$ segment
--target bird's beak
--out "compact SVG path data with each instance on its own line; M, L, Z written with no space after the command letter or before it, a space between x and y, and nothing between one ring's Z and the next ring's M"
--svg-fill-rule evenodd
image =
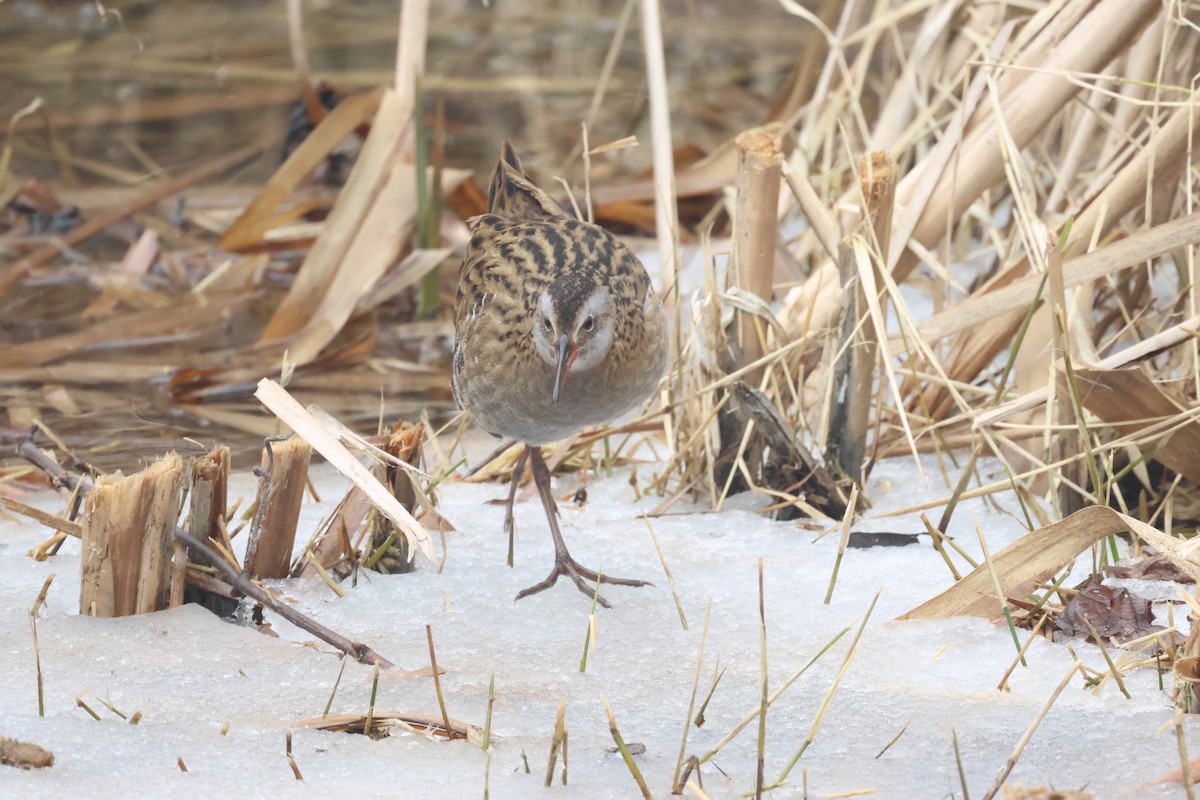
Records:
M557 362L552 395L553 404L559 403L561 391L565 383L568 372L578 353L578 345L572 342L567 335L563 334L559 340L557 350Z

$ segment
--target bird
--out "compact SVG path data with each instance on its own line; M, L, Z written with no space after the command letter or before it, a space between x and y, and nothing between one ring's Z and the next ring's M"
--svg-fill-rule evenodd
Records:
M456 294L451 380L454 399L490 435L525 444L515 466L507 500L505 526L511 537L515 491L527 462L549 523L555 551L554 566L546 579L517 593L517 600L552 587L561 575L570 578L582 592L611 607L596 591L598 582L635 587L649 585L646 581L609 576L583 566L570 555L558 525L556 505L550 489L550 473L540 446L571 436L586 427L607 423L644 402L657 388L667 363L667 322L663 305L645 268L625 244L606 229L568 214L528 176L513 145L505 139L488 188L487 213L468 219L470 233Z

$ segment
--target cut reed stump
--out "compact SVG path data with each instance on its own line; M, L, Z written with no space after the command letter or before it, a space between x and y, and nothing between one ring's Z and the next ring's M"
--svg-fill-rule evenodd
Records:
M261 468L257 471L261 478L257 502L257 509L248 542L245 562L247 574L254 579L278 579L288 577L294 543L312 450L307 442L298 437L280 440L273 437L265 442Z
M368 565L383 573L406 573L412 570L412 552L405 537L400 533L393 522L382 514L373 513L374 521L372 528L371 551L368 558L373 560ZM416 466L420 463L424 429L423 423L415 425L400 420L381 445L382 450L404 464ZM393 461L383 466L385 473L383 481L399 502L411 513L415 512L418 488L413 471Z
M844 295L839 342L839 357L834 368L833 397L828 428L827 461L852 481L861 485L864 478L864 462L870 410L877 400L873 389L878 370L878 334L872 310L878 303L878 282L874 278L882 264L887 262L892 216L895 199L896 163L887 153L875 152L859 161L858 168L864 206L864 234L873 257L870 263L860 263L853 248L844 240L839 248L838 263ZM875 274L863 275L863 270L870 270Z
M777 213L781 174L781 144L779 138L762 130L751 130L740 134L736 140L739 164L737 177L733 251L734 286L763 301L763 312L769 315L772 296L777 232ZM755 362L765 354L767 327L758 315L740 309L735 315L736 347L735 366L739 368ZM749 372L745 379L752 386L759 386L764 369Z
M725 390L725 400L717 414L720 447L713 473L728 494L749 489L752 484L771 490L779 500L772 509L778 518L790 519L816 510L836 518L844 514L845 498L828 471L812 457L797 431L771 399L769 370L783 369L782 361L752 369ZM728 342L720 367L730 373L753 364L781 342L768 340L769 334L780 331L771 310L778 229L777 221L782 159L780 138L759 129L742 133L736 140L739 158L731 288L737 300L734 322L724 333Z
M86 499L82 537L80 614L104 617L125 616L168 608L172 592L172 572L173 534L181 508L186 471L178 454L173 452L138 473L126 477L118 473L98 478Z
M186 529L193 537L213 542L218 550L228 552L231 548L225 525L231 457L230 447L218 446L211 451L194 459L191 472L191 489ZM183 603L184 581L189 560L200 561L200 554L194 554L182 541L177 539L173 578L171 607ZM237 604L236 599L209 592L197 591L199 602L221 616L231 616Z

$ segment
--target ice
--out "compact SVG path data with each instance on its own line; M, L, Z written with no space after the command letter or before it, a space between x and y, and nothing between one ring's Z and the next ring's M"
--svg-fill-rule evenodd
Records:
M280 581L285 597L326 625L372 647L408 671L429 665L425 626L431 625L449 716L483 727L490 677L496 676L489 797L631 798L639 792L613 745L601 698L611 703L625 740L646 745L637 761L657 798L669 795L708 605L712 607L698 701L708 692L717 662L725 670L699 728L690 727L686 754L701 756L757 705L759 696L758 559L764 564L769 687L773 691L847 626L855 626L881 586L879 601L815 739L775 797L798 798L806 775L809 797L874 788L882 799L962 796L952 740L955 735L972 797L981 796L1073 661L1064 644L1035 641L1003 692L995 687L1016 653L1008 630L977 619L899 622L895 618L951 584L950 572L929 544L847 551L830 604L824 604L838 539L734 507L710 514L691 506L652 521L690 624L685 632L641 513L659 498L635 499L628 469L587 480L588 502L581 508L563 504L564 535L578 560L613 574L653 580L651 589L604 588L615 609L598 611L598 648L579 672L591 603L567 583L517 603L514 594L547 574L553 549L537 499L518 505L516 567L506 568L500 484L445 483L439 491L443 511L453 524L444 571L422 562L411 576L362 575L340 600L320 581ZM342 663L332 649L268 613L279 639L222 621L196 606L118 620L79 617L79 543L70 540L57 556L38 564L26 554L48 534L27 520L0 520L0 600L9 611L0 622L0 732L53 750L55 767L30 773L0 766L0 797L168 797L483 797L487 756L475 745L399 735L384 740L299 729L298 721L322 714ZM1168 675L1163 690L1153 667L1127 675L1128 700L1109 681L1095 694L1076 676L1048 713L1009 780L1090 789L1099 797L1177 797L1179 786L1150 786L1152 779L1179 766ZM773 780L802 744L856 632L854 627L772 705L767 717L766 776ZM936 461L929 458L921 481L911 459L886 460L875 471L868 490L875 507L858 529L922 531L916 514L882 515L948 494ZM999 511L980 499L962 503L950 531L967 551L978 554L977 522L993 553L1021 535L1019 510L1002 498ZM713 797L736 797L754 786L757 724L753 724L702 768L704 789ZM381 674L376 708L438 714L432 680L396 671ZM542 788L558 699L568 700L569 784ZM331 712L365 712L371 691L371 668L347 662ZM39 718L28 610L49 573L57 574L38 624L47 716ZM299 529L310 532L346 489L345 480L321 465L313 470L322 503L307 503ZM1098 648L1076 640L1071 645L1089 667L1106 670ZM304 782L295 781L283 750L288 730ZM230 495L251 495L252 479L238 474ZM582 475L555 479L559 496L577 487ZM1196 726L1186 722L1188 750L1200 755ZM143 714L135 727L107 709L101 699L126 715ZM62 501L46 494L35 504L58 512ZM637 470L643 485L655 467L643 463ZM102 721L75 705L80 694ZM904 734L879 758L875 758L907 723ZM981 461L986 480L998 465Z

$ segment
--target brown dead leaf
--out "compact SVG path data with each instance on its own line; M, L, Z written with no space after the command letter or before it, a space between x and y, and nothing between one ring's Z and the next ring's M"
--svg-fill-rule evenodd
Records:
M1181 570L1169 559L1161 555L1156 555L1131 564L1114 566L1110 569L1113 577L1122 578L1173 581L1183 583L1193 584L1197 581L1193 576Z
M1109 587L1094 581L1083 588L1067 605L1056 621L1056 629L1070 636L1082 636L1092 639L1088 624L1088 620L1103 639L1113 638L1120 642L1126 642L1163 630L1163 626L1155 625L1151 602L1122 588Z

